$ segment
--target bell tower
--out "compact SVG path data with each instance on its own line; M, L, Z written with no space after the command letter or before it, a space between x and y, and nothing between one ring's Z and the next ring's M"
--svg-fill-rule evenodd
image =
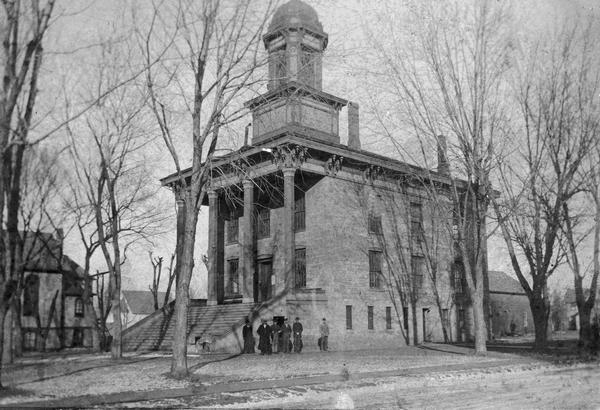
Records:
M252 144L255 145L288 135L339 144L339 111L347 101L322 91L322 57L328 42L328 36L324 31L316 12L312 7L300 0L290 0L276 10L263 40L268 56L268 77L267 92L247 102L246 106L252 111L253 123L253 133Z
M265 47L269 54L269 80L268 89L273 90L285 84L289 81L294 81L318 90L322 90L322 56L328 41L328 36L325 32L313 8L299 0L293 0L279 7L274 15L267 33L263 38Z

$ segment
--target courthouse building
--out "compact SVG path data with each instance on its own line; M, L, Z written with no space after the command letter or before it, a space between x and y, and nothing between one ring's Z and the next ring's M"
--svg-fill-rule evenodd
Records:
M245 103L252 116L252 139L235 152L212 160L211 186L204 205L208 207L208 291L206 305L191 306L189 344L209 334L218 348L235 350L239 347L243 317L237 316L234 324L218 331L208 325L194 327L194 318L214 315L216 323L234 309L236 313L251 316L256 326L262 318L279 320L299 316L304 326L304 345L315 349L319 323L326 317L331 330L330 347L334 349L393 346L425 341L444 341L442 322L446 325L448 338L453 341L470 338L472 322L459 260L455 256L451 229L446 228L452 217L449 207L431 199L425 186L443 191L449 188L449 169L442 140L438 152L439 163L436 170L424 169L361 149L358 105L322 90L322 56L328 44L328 37L314 9L302 1L291 0L276 11L263 40L269 56L267 92ZM347 145L340 142L339 115L342 109L347 109L348 127ZM147 322L167 330L163 316L157 314ZM433 254L438 270L434 279L425 260ZM175 174L161 180L164 186L173 186L178 181ZM140 324L136 334L135 325L126 338L132 339L146 325ZM434 254L427 243L436 245ZM166 347L158 342L153 348Z

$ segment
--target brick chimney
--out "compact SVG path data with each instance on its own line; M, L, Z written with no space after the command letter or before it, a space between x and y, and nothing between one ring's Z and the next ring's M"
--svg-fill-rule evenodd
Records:
M450 171L447 153L447 148L446 137L443 135L437 135L437 150L438 158L437 171L442 174L449 175Z
M359 108L358 104L349 101L348 106L348 147L355 149L360 150L361 148L359 133Z

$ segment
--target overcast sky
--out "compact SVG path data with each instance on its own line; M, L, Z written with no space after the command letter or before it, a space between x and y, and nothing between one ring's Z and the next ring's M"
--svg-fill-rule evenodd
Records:
M329 34L329 44L323 64L324 91L358 103L361 107L361 130L363 149L386 153L386 143L369 120L368 91L360 68L368 67L369 62L365 57L369 42L365 34L365 27L378 27L377 14L387 7L394 7L400 10L413 4L418 0L377 1L351 0L305 0L317 10L325 31ZM123 18L129 11L130 3L118 0L84 1L63 0L58 2L57 10L64 16L56 20L46 50L51 52L45 75L51 79L46 88L47 94L67 76L74 81L85 82L93 61L93 45L109 33L123 29ZM516 19L531 32L540 32L566 15L597 16L599 12L598 0L522 0L513 2ZM146 289L151 280L151 268L146 252L151 247L145 246L137 248L130 256L128 265L125 270L124 288ZM509 270L508 259L503 251L502 241L494 239L490 247L490 269ZM206 252L207 242L206 212L201 212L196 251L197 259ZM171 161L167 156L154 152L152 158L157 158L154 177L158 185L158 179L173 169ZM155 254L161 254L167 259L174 246L174 238L172 232L157 239ZM205 272L202 263L197 263L193 284L203 298ZM82 260L80 248L73 234L67 241L65 252L78 261ZM161 206L173 216L172 223L173 229L175 224L172 194L163 188ZM345 135L346 129L345 116L342 112L340 128L342 143L346 140ZM555 279L553 283L570 284L571 278ZM149 2L139 1L136 7L143 9ZM102 260L96 259L97 269L103 269ZM53 102L45 95L46 107ZM76 54L70 50L83 50Z

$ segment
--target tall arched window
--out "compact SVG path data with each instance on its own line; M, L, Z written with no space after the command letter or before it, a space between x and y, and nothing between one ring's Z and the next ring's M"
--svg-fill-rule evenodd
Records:
M38 312L39 288L39 277L33 274L29 274L25 279L25 283L23 293L23 302L22 311L23 316L35 316Z
M82 298L77 298L75 301L75 305L74 310L75 316L79 317L83 317L84 315L84 306Z

